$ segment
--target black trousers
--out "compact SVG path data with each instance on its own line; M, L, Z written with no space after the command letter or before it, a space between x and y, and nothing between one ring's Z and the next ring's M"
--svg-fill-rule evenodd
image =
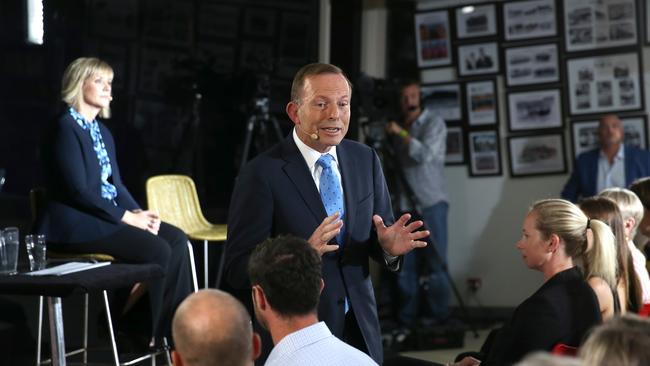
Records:
M191 279L187 241L187 237L183 231L162 221L158 235L154 235L144 230L128 225L124 225L114 233L107 237L90 242L82 243L51 243L52 249L68 252L89 253L103 253L108 254L125 263L148 263L157 264L163 269L165 277L148 281L151 310L153 336L169 336L171 332L171 323L175 310L183 299L192 292Z

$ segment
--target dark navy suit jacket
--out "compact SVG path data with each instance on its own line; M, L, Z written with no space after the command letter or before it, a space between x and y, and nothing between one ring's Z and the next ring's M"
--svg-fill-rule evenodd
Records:
M583 153L579 155L574 164L574 170L564 187L561 194L562 198L566 199L573 202L577 202L580 198L584 198L596 195L597 184L598 164L600 149L595 149ZM630 145L624 145L625 165L625 183L627 188L635 180L643 177L650 176L650 152Z
M44 144L43 155L48 203L43 216L39 218L37 231L46 235L49 241L63 243L67 242L71 243L93 241L110 235L122 225L121 218L126 210L139 209L138 205L121 181L115 150L115 146L112 134L103 124L99 123L101 134L112 166L112 177L108 179L117 189L116 204L101 197L101 170L89 132L82 129L66 111L55 123Z
M342 337L345 317L344 302L346 291L371 357L380 364L383 358L381 339L374 294L368 268L370 256L384 264L382 251L377 241L372 218L372 214L379 214L389 226L394 221L389 195L379 159L371 148L353 141L344 140L336 147L345 198L344 242L339 251L322 255L323 265L322 272L325 285L320 300L318 315L338 338ZM226 278L230 285L239 289L250 289L247 268L248 259L255 246L268 238L283 234L291 234L307 239L327 215L315 183L304 159L290 135L287 139L248 163L240 173L232 196L228 222L228 237L226 251Z

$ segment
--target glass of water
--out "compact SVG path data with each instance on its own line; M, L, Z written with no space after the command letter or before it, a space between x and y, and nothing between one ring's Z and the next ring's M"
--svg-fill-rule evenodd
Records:
M0 244L0 274L6 275L7 274L17 274L17 268L18 250L19 242L19 230L15 227L8 227L1 232L0 237L1 237Z
M46 268L47 263L46 254L47 253L45 235L39 234L31 234L25 236L25 243L30 266L30 271L39 270Z

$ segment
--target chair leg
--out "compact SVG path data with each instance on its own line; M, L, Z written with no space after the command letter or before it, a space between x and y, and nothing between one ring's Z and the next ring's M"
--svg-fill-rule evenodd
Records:
M117 351L117 347L113 328L112 321L107 291L103 289L103 294L105 309L107 320L109 333L114 360L116 366L120 366L119 356Z
M209 270L208 263L208 241L204 239L204 245L203 243L204 249L204 288L208 288L208 274Z
M83 363L87 365L88 347L88 323L89 301L89 294L86 292L84 295L84 311L83 334Z
M195 261L193 249L192 245L190 241L188 241L188 248L190 260L191 270L194 292L198 292L198 282L197 278Z
M39 295L39 303L38 308L39 306L38 317L38 328L37 343L36 366L40 366L41 362L42 337L43 319L43 315L44 297Z
M221 256L219 262L218 268L217 269L217 273L215 286L216 288L220 288L221 281L222 279L225 262L226 249L225 245L222 245Z
M48 297L48 313L50 334L51 350L51 358L53 366L66 365L65 345L63 329L62 301L60 297Z

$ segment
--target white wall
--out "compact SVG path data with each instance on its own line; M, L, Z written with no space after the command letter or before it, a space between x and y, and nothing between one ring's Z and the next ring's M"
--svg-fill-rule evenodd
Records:
M450 166L445 168L450 203L449 224L449 255L450 271L466 303L473 307L477 303L468 297L466 282L467 277L481 277L484 286L478 291L478 298L484 306L515 306L535 291L542 283L542 275L525 267L518 252L514 246L520 235L522 221L529 205L535 200L558 196L569 174L539 177L513 178L509 176L507 153L507 125L505 103L505 90L502 77L499 77L500 138L503 176L499 177L469 178L467 166ZM386 41L386 14L382 0L365 0L364 5L362 44L362 71L376 77L385 77ZM423 70L421 77L423 82L437 82L453 80L456 76L453 68ZM477 1L461 0L437 0L418 3L418 9L450 7ZM572 164L569 125L568 119L565 124L565 147L570 170ZM650 72L644 74L646 106L650 103ZM643 56L644 69L650 71L650 47L644 47Z

